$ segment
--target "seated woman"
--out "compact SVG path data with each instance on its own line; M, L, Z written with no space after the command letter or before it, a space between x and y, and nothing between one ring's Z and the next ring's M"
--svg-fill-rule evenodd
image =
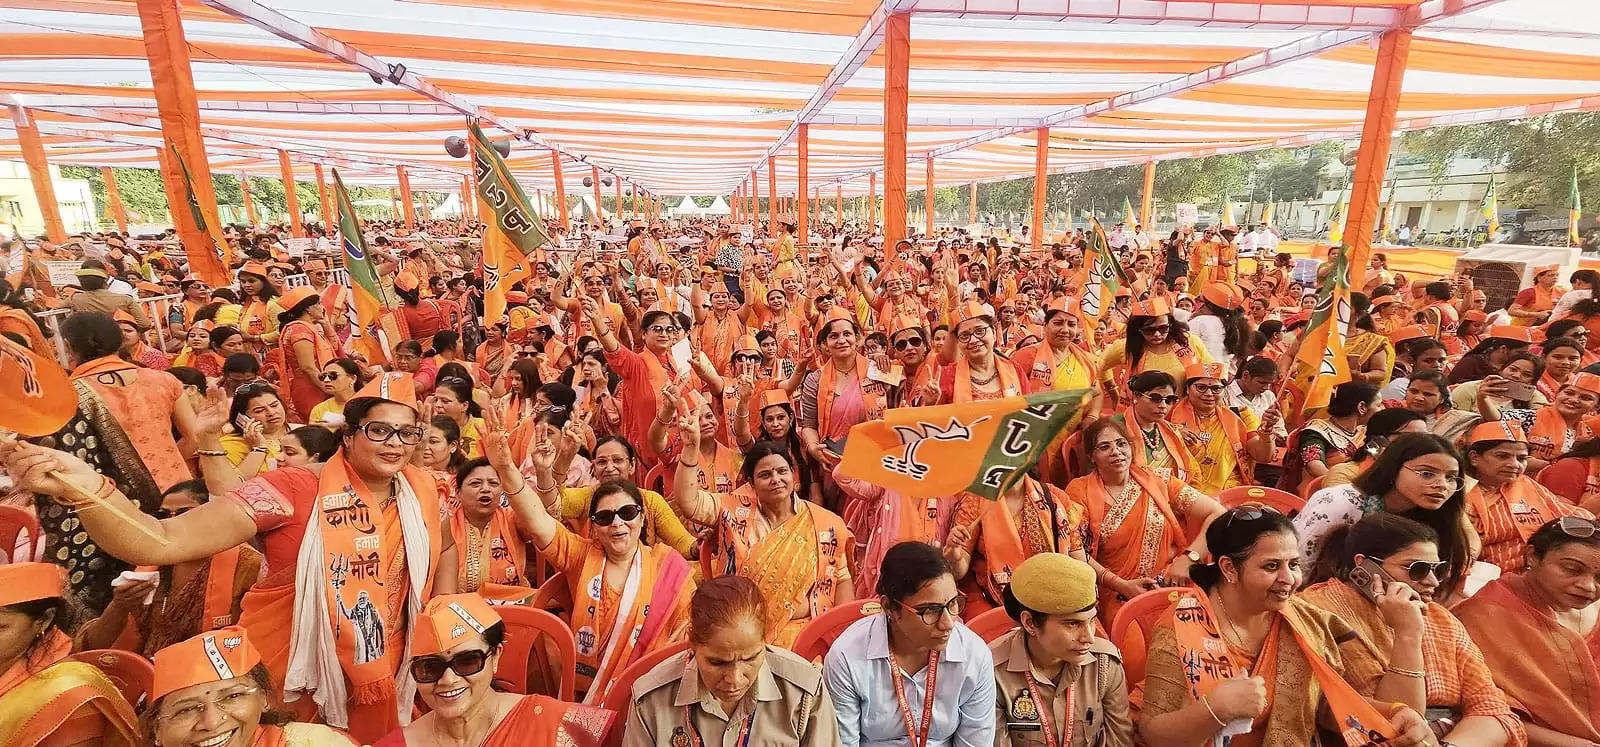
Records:
M654 747L662 744L741 745L767 742L804 747L833 747L840 744L833 705L818 669L786 649L767 644L764 617L766 603L754 582L741 576L724 576L708 580L694 591L690 605L689 650L667 659L636 680L623 743L627 747ZM750 739L759 734L761 742Z
M571 532L552 516L514 465L499 414L491 410L486 416L485 449L516 514L518 531L528 537L537 551L566 578L574 604L571 628L578 634L577 689L586 704L599 702L620 672L637 659L659 647L680 639L687 624L688 600L695 586L691 567L672 546L645 544L643 499L637 487L627 480L612 480L595 487L591 497L587 537ZM556 438L540 436L529 457L537 470L547 474L555 460Z
M449 518L451 535L457 538L460 556L458 590L463 593L476 592L498 603L522 603L532 596L533 591L527 577L526 540L518 529L516 516L504 494L497 472L487 459L481 457L464 462L454 475L454 491L457 507Z
M1302 600L1337 616L1357 631L1360 646L1344 646L1346 672L1357 691L1370 698L1414 702L1423 695L1427 718L1441 742L1456 745L1492 746L1527 743L1521 720L1514 715L1488 669L1479 648L1458 619L1434 599L1449 563L1440 559L1437 534L1426 525L1393 514L1377 513L1331 533L1314 584L1301 593Z
M374 747L397 747L450 744L471 747L601 747L616 715L592 706L565 703L543 695L524 695L496 692L490 683L499 664L506 632L501 616L481 597L473 593L438 596L428 602L414 628L410 645L413 657L408 671L428 712L405 727L392 732L376 742Z
M335 430L342 424L343 407L354 397L361 384L361 367L354 359L341 357L333 359L323 366L317 380L320 388L327 398L314 406L307 417L307 424L325 426Z
M1529 449L1527 438L1517 424L1501 421L1479 424L1467 437L1466 472L1477 480L1466 493L1466 514L1481 544L1480 560L1499 566L1504 571L1518 570L1524 558L1523 550L1529 537L1548 521L1565 516L1594 517L1590 512L1565 502L1526 474Z
M1084 561L1084 510L1081 504L1073 502L1065 491L1028 476L1017 482L1008 493L995 500L963 492L954 497L954 516L941 549L967 600L969 617L1003 605L1003 592L1013 573L1029 556L1049 552L1070 553Z
M141 744L135 714L113 683L92 665L69 660L73 642L62 628L70 623L71 609L65 595L65 571L49 563L14 563L0 566L0 743L9 747L49 747L84 744L130 747Z
M1205 527L1225 510L1220 504L1174 477L1163 477L1134 463L1132 445L1124 425L1113 418L1093 421L1083 432L1093 472L1070 482L1065 491L1069 504L1084 510L1082 532L1090 564L1096 568L1101 620L1111 621L1124 602L1161 583L1187 584L1191 569L1206 553Z
M1326 418L1314 418L1292 437L1284 456L1284 471L1277 488L1302 495L1315 478L1323 476L1331 467L1353 458L1364 442L1364 426L1380 405L1377 386L1363 382L1345 382L1336 387L1330 399Z
M1525 552L1526 566L1521 572L1502 575L1452 610L1475 640L1481 642L1485 661L1515 713L1522 719L1531 745L1582 745L1600 743L1600 667L1596 660L1597 643L1595 602L1600 600L1600 525L1589 519L1566 517L1547 522L1529 538Z
M1138 730L1145 743L1155 745L1208 743L1226 727L1233 745L1256 744L1272 747L1311 744L1319 729L1318 708L1325 701L1330 725L1383 735L1389 743L1410 745L1431 743L1431 733L1416 704L1377 702L1360 695L1349 685L1345 649L1360 645L1348 623L1293 596L1301 580L1298 542L1289 519L1269 507L1246 505L1229 510L1210 524L1205 539L1216 561L1192 568L1192 578L1201 588L1185 591L1152 631ZM1368 743L1364 735L1352 735L1358 745Z
M454 422L459 432L460 450L467 459L474 459L483 456L481 445L483 423L482 410L474 398L474 389L472 380L446 375L438 380L428 400L435 417L446 417Z
M1538 472L1535 479L1547 489L1568 503L1578 506L1593 513L1600 509L1600 438L1592 438L1581 442Z
M275 387L265 381L256 381L239 388L233 393L227 423L232 432L220 437L220 444L229 462L233 464L241 478L248 479L277 468L283 440L289 429L286 411Z
M354 747L354 742L340 732L321 724L291 722L288 714L270 710L278 695L260 655L243 628L231 626L203 633L162 648L154 654L155 677L144 719L147 743L164 747L197 747L221 744L231 747L241 745L268 747Z
M1443 585L1447 592L1454 590L1474 555L1477 538L1466 518L1461 476L1461 461L1453 447L1441 438L1428 433L1400 433L1390 440L1371 465L1345 490L1318 491L1292 522L1302 543L1301 565L1309 569L1318 562L1324 536L1337 527L1351 525L1370 514L1382 512L1398 514L1431 526L1440 537L1440 551L1451 564Z
M1491 399L1501 395L1512 382L1495 375L1486 376L1479 392L1478 405L1480 412L1486 420L1502 420L1517 424L1526 435L1529 446L1528 469L1537 472L1558 456L1569 451L1577 444L1595 436L1588 422L1600 404L1600 375L1584 372L1574 375L1569 383L1559 388L1551 404L1535 408L1498 408Z
M756 443L745 456L742 471L744 483L731 493L711 493L699 488L699 462L678 461L672 500L681 515L696 524L715 527L715 533L702 547L704 578L738 574L756 581L769 605L764 613L768 640L780 646L789 646L806 621L856 597L850 560L855 539L840 517L796 495L795 467L786 444L764 441ZM700 423L697 417L683 417L677 426L687 454L699 454Z

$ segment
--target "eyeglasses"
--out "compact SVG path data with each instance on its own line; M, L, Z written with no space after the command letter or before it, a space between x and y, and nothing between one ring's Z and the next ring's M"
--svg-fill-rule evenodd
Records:
M1274 514L1281 514L1278 510L1270 506L1259 504L1244 504L1229 510L1225 514L1227 523L1223 525L1225 529L1235 521L1253 521L1261 519L1269 513Z
M1151 392L1140 395L1155 404L1161 404L1174 405L1181 399L1180 395L1161 395Z
M260 379L256 379L240 385L234 389L235 396L252 396L270 391L272 390L272 385L268 382Z
M329 382L336 380L340 377L340 372L325 372L318 375L318 379L322 381Z
M1588 539L1600 531L1600 522L1576 516L1561 517L1557 522L1558 529L1568 536L1577 539Z
M1217 384L1196 384L1192 385L1193 389L1203 393L1215 394L1219 394L1224 390L1224 386Z
M425 435L424 427L416 426L397 427L380 421L372 421L359 426L359 430L370 440L379 443L385 443L392 437L397 436L403 445L417 445Z
M990 327L986 326L981 326L957 334L958 341L965 343L984 339L990 331Z
M1449 561L1432 562L1420 560L1401 565L1406 569L1406 573L1410 580L1419 582L1424 580L1431 574L1436 579L1442 579L1450 566Z
M913 607L897 600L897 604L914 613L926 624L931 625L937 624L942 613L948 612L952 618L959 617L963 612L968 598L964 595L959 595L942 604L929 604Z
M923 337L917 336L911 336L895 341L894 346L895 350L904 350L915 347L921 347L924 343Z
M674 334L679 330L674 326L655 325L647 328L645 331L653 334L668 335Z
M620 518L624 523L638 519L644 510L637 504L628 504L614 510L600 510L590 513L591 522L598 526L609 526L613 524L615 519Z
M1171 329L1170 325L1155 325L1141 328L1141 333L1148 335L1167 335Z
M180 516L189 511L193 507L186 507L177 509L158 508L152 513L156 518L163 520Z
M484 669L491 652L484 650L472 650L459 653L447 660L441 657L431 656L414 658L410 665L411 675L416 682L426 684L438 682L443 676L447 668L460 677L467 677L478 674Z
M1458 473L1445 473L1425 468L1416 468L1409 466L1404 466L1405 469L1414 473L1426 484L1433 484L1439 482L1447 484L1461 485L1461 475Z
M249 687L228 692L210 700L182 701L168 713L157 717L157 720L165 721L185 730L191 729L200 719L208 707L214 706L224 711L231 713L241 709L247 704L250 697L261 692L259 688Z

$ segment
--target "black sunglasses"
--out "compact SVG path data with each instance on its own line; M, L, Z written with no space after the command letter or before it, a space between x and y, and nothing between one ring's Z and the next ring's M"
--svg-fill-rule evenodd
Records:
M1443 579L1450 565L1449 561L1432 562L1419 560L1403 565L1410 580L1419 582L1424 580L1431 574L1437 579Z
M325 372L318 375L318 379L322 381L333 381L339 378L340 374L335 372Z
M614 510L600 510L590 513L591 522L598 526L609 526L613 524L615 519L620 518L624 523L638 519L644 510L637 504L628 504Z
M480 673L484 669L491 651L473 650L459 653L447 660L436 656L419 657L412 660L410 667L411 675L416 682L425 684L439 682L447 668L462 678Z
M234 392L236 396L252 396L272 390L272 385L268 382L263 380L257 379L238 386Z
M912 336L895 341L894 346L895 350L904 350L911 347L921 347L924 343L923 338L916 336Z
M736 364L739 363L759 363L762 359L759 354L749 355L750 354L732 355L732 362Z
M1152 392L1143 394L1142 396L1153 403L1160 404L1164 403L1168 405L1174 405L1181 400L1181 396L1176 394L1163 396Z
M1235 521L1254 521L1260 519L1269 513L1280 514L1278 510L1270 506L1259 504L1245 504L1226 511L1227 523L1224 527L1228 527Z

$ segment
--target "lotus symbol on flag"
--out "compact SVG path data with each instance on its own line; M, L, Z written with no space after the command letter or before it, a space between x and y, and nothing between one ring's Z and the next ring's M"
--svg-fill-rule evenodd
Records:
M887 470L908 476L914 479L921 479L930 471L929 465L917 460L917 450L925 441L971 441L973 437L972 427L988 420L990 416L984 415L969 423L962 423L952 416L947 425L942 427L934 423L920 422L913 425L894 425L893 429L904 446L904 451L900 456L887 455L882 458L882 466Z

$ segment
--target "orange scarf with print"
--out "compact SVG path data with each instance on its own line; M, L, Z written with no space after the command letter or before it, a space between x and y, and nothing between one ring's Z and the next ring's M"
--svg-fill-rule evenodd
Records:
M603 619L600 610L606 587L604 576L606 556L597 544L591 544L580 576L573 581L572 597L576 602L572 615L572 625L577 645L577 690L586 692L584 703L598 703L617 679L617 675L653 644L654 636L643 636L648 622L670 617L676 604L660 596L665 592L675 597L687 579L689 566L673 548L665 545L639 545L624 587L619 592L618 609L614 611L610 630L602 630ZM660 622L650 626L659 631Z
M826 439L830 431L828 426L834 402L837 396L838 372L833 359L829 358L823 365L820 372L817 401L818 432ZM858 379L866 413L865 420L881 419L887 407L887 397L882 384L867 378L869 362L864 356L856 355L854 372Z
M1198 469L1192 454L1188 450L1181 436L1170 422L1159 421L1153 424L1158 434L1173 462L1173 476L1181 481L1187 481ZM1137 420L1134 409L1131 405L1123 413L1125 422L1136 440L1133 446L1133 462L1137 467L1148 468L1143 441L1144 425Z
M1552 460L1569 450L1571 446L1593 438L1594 434L1591 428L1581 420L1576 428L1569 428L1565 420L1555 409L1554 405L1547 405L1536 412L1533 425L1527 434L1530 451L1530 456L1548 461Z
M1057 541L1051 523L1053 496L1046 494L1041 485L1031 478L1025 478L1020 486L1024 496L1020 526L1013 518L1004 500L993 500L984 510L979 519L982 548L987 570L987 578L977 579L996 604L1000 601L1000 590L1010 583L1010 576L1023 561L1036 554L1056 551ZM1055 510L1064 511L1058 505Z
M140 368L136 365L116 355L108 355L80 364L73 369L69 377L75 380L87 379L101 375Z
M526 544L516 529L515 520L508 509L496 508L484 532L468 531L468 522L464 509L458 507L450 517L451 532L458 549L458 590L462 592L476 591L488 583L525 587ZM475 575L468 564L469 550L479 560ZM480 536L476 548L469 548L467 542L476 535Z
M1499 503L1503 503L1519 536L1525 542L1544 524L1563 515L1548 499L1546 493L1533 487L1533 480L1525 475L1501 487ZM1492 505L1491 500L1479 483L1465 494L1468 507L1486 522Z
M966 356L961 354L954 363L953 402L958 403L975 401L970 368ZM1015 366L1009 365L1004 359L995 354L994 365L1000 381L1000 390L995 398L1005 398L1024 394Z
M1243 483L1250 483L1253 470L1249 465L1249 458L1244 446L1248 433L1242 420L1237 414L1226 408L1218 405L1213 413L1230 443L1234 445L1235 459L1234 469ZM1188 399L1184 399L1173 408L1168 419L1170 423L1188 428L1198 433L1204 433L1206 429Z

